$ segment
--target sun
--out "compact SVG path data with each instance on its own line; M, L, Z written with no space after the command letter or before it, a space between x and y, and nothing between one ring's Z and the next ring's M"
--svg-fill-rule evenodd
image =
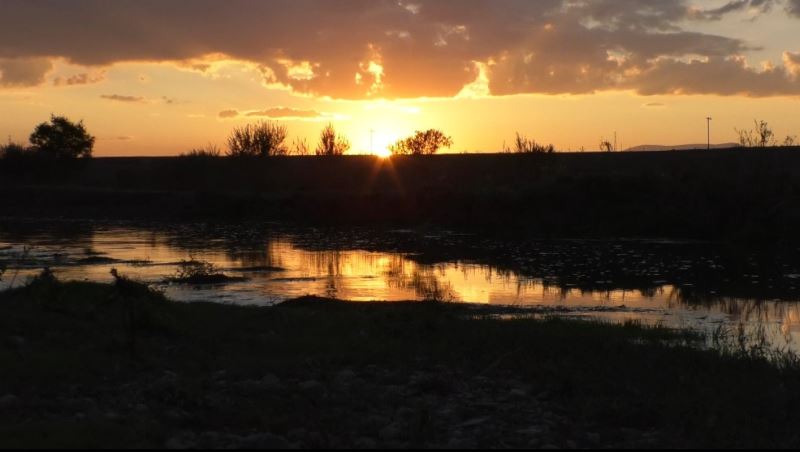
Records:
M374 156L375 155L382 158L387 158L391 156L392 154L390 150L388 149L378 149L373 152Z
M392 145L400 139L401 135L400 133L392 130L382 129L372 129L370 133L370 141L367 148L371 154L375 155L382 158L386 158L392 156L390 149Z

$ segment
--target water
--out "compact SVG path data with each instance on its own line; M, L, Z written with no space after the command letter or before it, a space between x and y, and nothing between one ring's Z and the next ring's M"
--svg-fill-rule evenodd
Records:
M47 265L63 280L111 281L111 267L129 277L149 283L177 301L209 301L238 304L269 305L304 295L318 295L356 301L390 301L432 299L523 307L577 317L596 318L617 322L630 320L710 331L719 327L734 328L742 323L748 330L763 330L773 346L800 350L800 254L796 249L738 252L703 243L631 240L601 241L578 240L540 241L521 238L500 238L441 231L312 229L260 224L232 225L147 225L8 221L0 223L0 262L9 268L0 282L0 289L21 285ZM245 277L243 281L212 285L185 285L164 282L177 271L180 260L208 260L227 275Z

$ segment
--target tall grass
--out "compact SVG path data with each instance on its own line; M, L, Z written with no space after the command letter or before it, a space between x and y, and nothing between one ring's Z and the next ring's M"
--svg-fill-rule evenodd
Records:
M516 132L515 137L512 143L512 147L507 147L504 143L503 150L507 153L552 153L556 150L552 144L546 145L538 143L535 139L526 137L518 132Z
M221 151L216 144L209 144L202 148L195 148L187 152L180 155L180 157L197 158L216 158L221 156Z

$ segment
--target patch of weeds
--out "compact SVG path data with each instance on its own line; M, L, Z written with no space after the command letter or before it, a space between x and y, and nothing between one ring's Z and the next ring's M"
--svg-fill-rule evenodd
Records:
M172 277L167 278L166 282L182 284L220 284L232 282L237 282L247 280L243 277L234 277L226 275L220 271L215 264L205 261L201 261L190 259L179 262L176 272Z

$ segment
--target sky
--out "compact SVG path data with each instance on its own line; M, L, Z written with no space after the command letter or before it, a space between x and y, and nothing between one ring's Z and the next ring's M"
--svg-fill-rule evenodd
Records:
M380 152L393 142L418 130L437 128L454 138L450 152L497 152L518 133L565 150L598 150L601 139L617 137L619 149L640 145L706 143L707 117L711 117L711 142L736 142L736 129L751 127L755 119L768 121L779 137L800 134L800 0L165 0L0 0L0 139L25 142L33 127L55 113L83 122L96 138L95 156L174 155L214 143L223 149L231 128L262 120L279 121L289 129L289 141L306 140L313 149L322 128L329 122L352 142L352 153Z

